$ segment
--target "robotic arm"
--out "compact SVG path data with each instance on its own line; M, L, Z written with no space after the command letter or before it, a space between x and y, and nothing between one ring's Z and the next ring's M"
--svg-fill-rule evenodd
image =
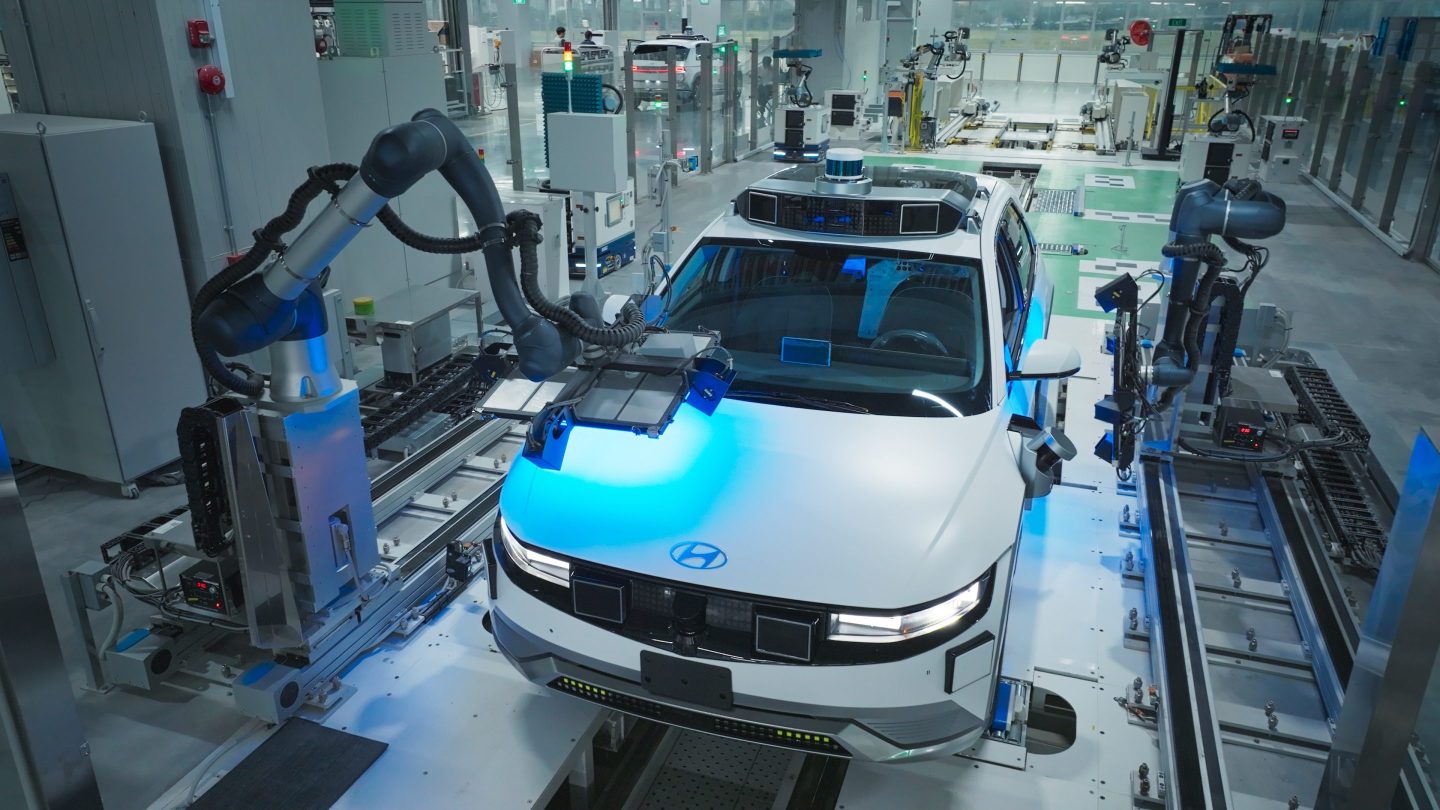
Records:
M1221 322L1239 323L1249 285L1266 261L1266 252L1241 240L1265 238L1277 234L1284 227L1286 208L1281 198L1263 191L1257 181L1236 178L1222 187L1206 179L1182 186L1171 213L1171 240L1162 250L1171 286L1161 339L1156 343L1147 366L1142 353L1138 319L1141 304L1135 279L1126 274L1097 291L1096 300L1104 310L1116 312L1112 394L1096 405L1096 417L1112 426L1096 448L1097 455L1126 472L1134 458L1136 437L1147 420L1169 408L1176 396L1196 378L1202 357L1201 334L1215 299L1223 301ZM1223 396L1233 343L1227 348L1218 335L1205 397ZM1220 278L1227 261L1225 253L1209 239L1219 235L1229 246L1244 255L1251 277L1242 286ZM1162 392L1156 401L1150 401L1150 386Z
M1251 180L1232 180L1223 187L1205 179L1182 186L1172 210L1172 241L1161 250L1170 264L1171 288L1162 338L1156 346L1150 380L1158 386L1172 388L1184 386L1194 378L1199 359L1199 333L1209 307L1212 287L1227 263L1224 253L1209 238L1220 235L1228 244L1248 254L1252 248L1239 240L1267 238L1279 233L1285 225L1286 207L1283 199L1262 190L1258 182Z
M808 85L808 78L813 72L813 68L808 64L798 59L792 59L787 64L787 71L788 85L785 89L785 103L795 106L808 107L815 103L815 99Z
M1105 42L1100 53L1097 58L1100 63L1108 66L1113 69L1118 69L1126 66L1124 55L1127 47L1131 42L1130 37L1124 35L1117 29L1107 29L1105 35Z
M378 133L359 166L336 164L311 170L310 177L292 196L287 210L257 232L252 250L206 283L196 296L192 318L193 339L205 369L221 385L245 396L259 397L266 392L260 381L243 377L220 359L269 348L273 366L268 395L276 402L302 402L331 397L341 388L324 343L328 325L320 297L329 264L374 217L409 246L437 254L482 250L499 311L511 329L522 372L532 380L543 380L562 370L578 353L581 341L610 346L634 342L645 326L638 307L628 302L619 323L601 327L591 301L572 300L573 310L545 300L535 279L538 269L536 246L540 242L538 217L522 211L506 219L494 182L463 134L443 113L425 109L412 120ZM482 226L476 236L457 239L426 236L409 229L386 205L430 172L438 170ZM279 239L299 224L308 204L326 190L333 198L288 247ZM518 283L510 249L520 245L522 271Z

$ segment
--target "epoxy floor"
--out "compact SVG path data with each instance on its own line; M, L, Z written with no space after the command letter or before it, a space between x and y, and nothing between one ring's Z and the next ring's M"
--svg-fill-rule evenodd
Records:
M1275 190L1288 201L1290 214L1286 232L1267 242L1273 258L1251 293L1251 302L1273 302L1294 313L1293 345L1318 349L1344 392L1372 428L1376 451L1393 477L1400 480L1415 431L1422 424L1440 425L1440 357L1432 349L1440 335L1440 278L1423 265L1402 260L1306 183ZM107 694L80 693L78 699L107 808L144 808L244 723L221 695L191 692L179 685L152 697L120 689ZM20 490L68 663L77 672L81 657L75 626L63 611L58 579L64 570L97 555L99 543L185 500L181 487L144 486L139 500L121 500L113 487L39 469L21 480ZM672 196L673 220L681 226L676 243L687 244L746 184L775 170L777 165L764 158L718 168L711 176L683 175ZM1040 241L1083 241L1106 248L1119 242L1115 225L1042 214L1034 223ZM1011 111L1071 113L1085 94L1014 87L993 90L1013 95ZM466 123L479 145L503 159L504 113ZM1127 258L1158 260L1159 235L1128 229ZM1150 174L1174 178L1151 167L1136 166L1137 195L1162 194L1165 180L1143 181ZM642 235L659 219L659 210L641 200L637 218ZM609 286L629 292L635 270L613 276ZM1078 286L1087 273L1057 262L1054 267ZM1115 193L1114 210L1146 210L1150 205L1125 206L1125 193Z

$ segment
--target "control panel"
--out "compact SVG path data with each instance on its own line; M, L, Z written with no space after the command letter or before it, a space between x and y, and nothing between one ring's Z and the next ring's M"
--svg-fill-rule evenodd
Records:
M1260 145L1258 177L1265 184L1298 182L1301 169L1310 152L1313 139L1313 129L1306 118L1292 116L1261 116L1258 124Z
M233 561L217 560L207 560L196 564L181 575L181 587L184 603L189 609L223 617L229 617L238 614L243 605L240 573Z

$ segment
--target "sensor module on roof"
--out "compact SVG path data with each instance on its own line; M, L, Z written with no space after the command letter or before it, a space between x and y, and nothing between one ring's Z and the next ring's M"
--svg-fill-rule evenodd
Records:
M964 216L980 190L974 177L957 172L918 166L864 166L864 153L856 149L831 149L823 166L798 166L756 183L735 200L736 211L750 223L803 232L878 237L903 237L932 236L951 233L963 227Z

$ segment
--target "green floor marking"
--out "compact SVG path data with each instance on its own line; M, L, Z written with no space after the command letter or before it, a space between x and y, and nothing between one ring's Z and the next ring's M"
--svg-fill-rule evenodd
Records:
M1121 242L1121 223L1063 214L1031 213L1026 216L1038 241L1085 245L1088 253L1083 256L1049 255L1044 257L1048 274L1055 286L1053 314L1109 320L1114 316L1092 309L1090 302L1077 299L1081 277L1114 278L1107 274L1083 274L1079 270L1081 261L1101 259L1125 259L1139 261L1161 261L1161 249L1169 237L1169 226L1143 223L1125 223L1124 253L1113 248ZM1087 210L1099 210L1168 213L1173 203L1176 181L1176 172L1068 163L1046 163L1035 183L1041 187L1074 189L1083 183L1086 174L1102 174L1133 177L1135 189L1085 188L1084 205Z
M1121 241L1121 223L1075 216L1065 213L1032 213L1025 215L1038 242L1081 244L1088 250L1084 256L1046 254L1042 257L1055 290L1052 314L1108 320L1113 317L1077 300L1081 277L1114 278L1107 274L1083 274L1079 270L1081 261L1101 259L1125 259L1139 261L1161 261L1161 249L1170 236L1168 226L1144 223L1125 223L1125 253L1112 249ZM1035 186L1042 188L1077 189L1088 173L1133 177L1135 189L1084 188L1085 209L1169 214L1177 186L1177 171L1171 170L1140 169L1073 162L1020 152L983 157L939 154L867 153L865 159L868 165L913 164L978 173L984 162L1031 163L1041 167Z

